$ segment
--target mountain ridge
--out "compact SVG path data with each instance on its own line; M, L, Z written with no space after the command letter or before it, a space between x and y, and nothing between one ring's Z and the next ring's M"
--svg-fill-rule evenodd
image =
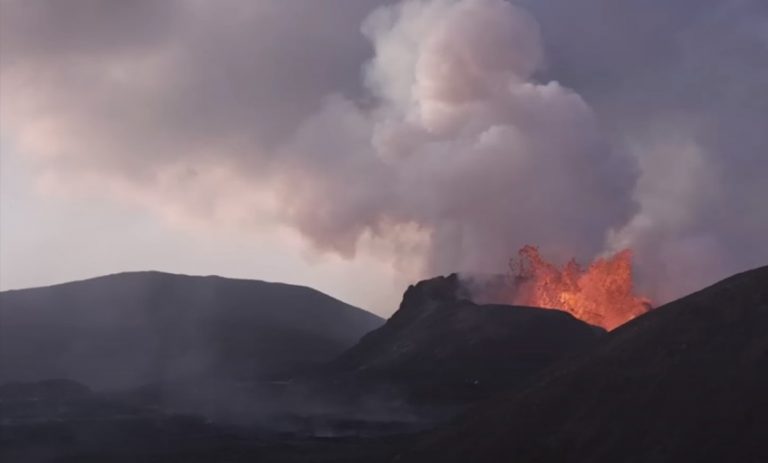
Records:
M130 388L148 383L192 379L200 375L231 378L280 374L306 365L319 364L338 354L364 334L384 322L381 318L306 286L209 276L190 276L149 271L120 273L43 287L0 291L0 313L4 334L0 340L0 380L35 380L62 377L80 381L91 387Z

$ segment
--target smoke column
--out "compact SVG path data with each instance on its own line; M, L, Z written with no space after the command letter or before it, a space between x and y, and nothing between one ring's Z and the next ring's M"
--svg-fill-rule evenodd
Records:
M563 263L573 257L582 262L629 246L634 252L641 291L659 302L768 259L768 219L765 152L768 117L768 9L762 1L616 1L609 9L599 0L413 0L382 4L379 0L311 2L262 1L194 2L34 2L4 0L0 31L3 134L34 156L43 179L66 189L92 188L145 204L165 217L194 216L216 224L230 221L246 228L265 221L297 229L316 249L352 257L361 249L376 252L417 276L457 271L501 272L523 244L537 244L548 259Z

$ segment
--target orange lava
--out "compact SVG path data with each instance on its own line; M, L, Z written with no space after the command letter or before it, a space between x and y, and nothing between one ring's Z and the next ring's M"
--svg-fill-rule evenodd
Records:
M573 259L561 268L544 260L535 246L527 245L519 250L519 260L510 262L510 269L514 277L514 304L557 309L567 311L580 320L611 330L651 309L650 301L635 294L633 287L632 262L632 251L624 250L610 257L597 259L584 270Z

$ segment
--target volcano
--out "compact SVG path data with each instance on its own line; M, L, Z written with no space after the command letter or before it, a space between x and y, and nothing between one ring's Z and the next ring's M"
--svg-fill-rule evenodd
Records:
M407 289L397 312L381 327L366 335L355 345L330 364L327 370L339 377L352 377L358 381L376 385L391 384L405 390L411 402L419 404L439 402L457 403L485 398L498 391L516 386L543 368L564 357L577 354L594 345L606 331L590 325L563 311L495 304L477 304L471 301L457 274L423 281Z
M540 462L610 462L687 461L710 462L734 461L747 462L768 461L768 365L768 266L735 276L641 316L605 336L594 350L580 357L563 362L545 372L523 390L503 395L473 410L458 420L424 438L419 445L399 461L416 462L495 462L500 460Z

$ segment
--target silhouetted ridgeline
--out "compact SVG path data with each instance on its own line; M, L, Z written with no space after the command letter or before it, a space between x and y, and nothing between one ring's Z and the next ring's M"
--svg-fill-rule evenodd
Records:
M355 343L364 334L384 322L378 317L309 288L284 284L210 277L195 277L152 272L119 274L53 286L0 293L0 382L66 378L79 381L95 388L130 388L145 384L208 379L234 380L277 377L327 361Z

